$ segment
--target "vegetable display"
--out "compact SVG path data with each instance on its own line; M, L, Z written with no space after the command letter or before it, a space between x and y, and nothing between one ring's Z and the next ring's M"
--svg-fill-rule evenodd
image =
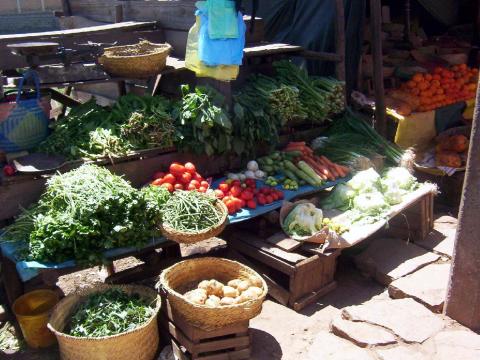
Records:
M258 299L263 293L263 285L261 280L253 277L248 278L250 279L234 279L229 281L226 285L214 279L204 280L199 283L196 288L185 293L184 295L187 300L197 305L202 305L213 308L218 307L244 303L245 302Z
M69 159L87 158L92 159L103 157L116 157L125 155L131 151L158 147L163 148L172 147L175 133L172 116L170 115L171 107L170 102L161 96L138 96L131 93L122 97L110 108L97 105L93 99L72 109L68 115L54 123L52 134L38 146L38 151L50 154L60 154Z
M135 329L147 322L154 314L154 308L137 294L130 295L119 289L109 289L103 292L91 294L87 298L72 315L68 324L66 333L72 336L79 337L100 337L116 335Z
M435 148L435 158L437 166L445 166L455 168L460 168L463 163L462 154L466 154L468 150L469 145L469 141L466 136L461 134L456 135L448 136L441 138Z
M196 190L204 194L209 189L210 185L197 171L195 165L190 162L184 164L184 165L175 162L170 165L168 173L160 172L156 172L153 176L154 179L151 183L151 185L164 187L170 192L177 190L186 190L191 191Z
M216 154L222 154L229 153L233 148L232 123L226 111L222 108L224 100L223 96L211 88L203 87L197 87L191 91L189 85L182 85L182 92L183 96L176 109L176 127L179 134L179 138L177 142L177 147L182 151L198 154L206 154L209 156Z
M163 209L163 223L180 232L187 233L196 233L219 225L222 218L222 213L215 204L219 200L215 197L195 191L183 191L179 190L174 192L172 196L167 201Z
M127 181L103 168L92 165L84 165L67 173L55 175L47 181L46 189L36 205L24 212L17 221L6 229L5 235L7 240L20 241L28 241L28 258L33 260L58 263L72 259L82 264L94 264L102 261L102 252L109 249L125 247L141 247L158 234L157 227L161 219L161 207L169 197L167 190L162 188L154 189L147 187L141 190L134 189Z

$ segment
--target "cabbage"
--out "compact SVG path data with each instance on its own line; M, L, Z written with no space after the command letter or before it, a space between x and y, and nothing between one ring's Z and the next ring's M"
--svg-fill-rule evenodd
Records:
M414 189L417 184L416 178L404 167L396 167L388 170L384 176L381 181L382 189L386 192L390 187L394 186L400 189L410 191Z
M360 194L354 198L353 203L353 209L354 209L368 216L376 216L384 212L389 206L385 200L383 195L377 191L366 193Z
M366 192L373 192L378 190L379 184L380 176L372 167L370 169L358 172L347 184L358 194Z
M355 193L349 185L345 184L338 184L334 189L330 195L322 202L322 208L327 209L336 209L345 210L349 208L352 199L355 195Z
M382 179L382 186L384 197L387 203L391 205L395 205L400 203L403 201L403 197L408 193L408 191L401 189L396 181L389 179Z
M294 208L288 215L285 220L283 225L285 232L291 236L299 237L306 236L311 236L322 229L323 215L322 210L318 209L311 203L305 203L295 206Z

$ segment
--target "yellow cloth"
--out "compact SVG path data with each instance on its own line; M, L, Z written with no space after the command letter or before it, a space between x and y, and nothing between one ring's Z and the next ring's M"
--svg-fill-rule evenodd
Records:
M395 143L402 148L405 149L413 147L417 150L425 150L436 136L435 117L435 111L429 111L427 112L423 112L413 113L402 120L399 120L395 138Z
M466 101L467 106L465 110L464 111L463 116L465 119L472 120L473 118L475 103L475 99L471 99Z

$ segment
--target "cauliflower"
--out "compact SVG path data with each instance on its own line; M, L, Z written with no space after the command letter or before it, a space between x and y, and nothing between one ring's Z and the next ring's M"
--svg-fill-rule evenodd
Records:
M287 233L288 234L293 237L297 237L310 236L316 233L322 229L323 213L320 209L317 209L312 203L307 203L303 204L299 204L289 213L284 222L284 228Z

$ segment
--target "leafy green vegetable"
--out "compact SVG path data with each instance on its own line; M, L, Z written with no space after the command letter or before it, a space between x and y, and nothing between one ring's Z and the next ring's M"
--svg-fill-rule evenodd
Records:
M355 195L355 193L349 185L345 184L338 184L333 190L331 194L322 202L322 208L327 209L333 209L346 210L350 208L352 200Z
M102 252L108 249L123 247L142 247L158 233L157 226L161 219L161 206L169 199L164 189L148 188L140 191L133 188L127 181L103 168L92 165L85 165L64 174L55 175L47 181L47 186L38 203L32 209L28 210L13 224L6 229L7 240L28 241L29 258L37 261L58 262L74 259L83 264L94 264L102 261Z
M71 317L67 329L67 333L72 336L81 337L97 337L110 336L126 332L137 328L147 322L154 314L155 308L137 294L130 295L119 289L108 289L106 291L92 294L81 304Z
M315 234L323 228L323 215L322 210L318 209L311 203L297 204L290 212L285 219L283 226L287 234L288 234L294 238L299 238Z
M181 150L198 154L206 154L209 156L216 154L222 154L230 152L233 148L232 125L227 113L222 107L224 104L224 98L218 92L211 88L203 87L196 87L192 93L188 85L182 85L182 91L183 97L177 106L176 111L176 127L179 134L177 141L177 146Z

